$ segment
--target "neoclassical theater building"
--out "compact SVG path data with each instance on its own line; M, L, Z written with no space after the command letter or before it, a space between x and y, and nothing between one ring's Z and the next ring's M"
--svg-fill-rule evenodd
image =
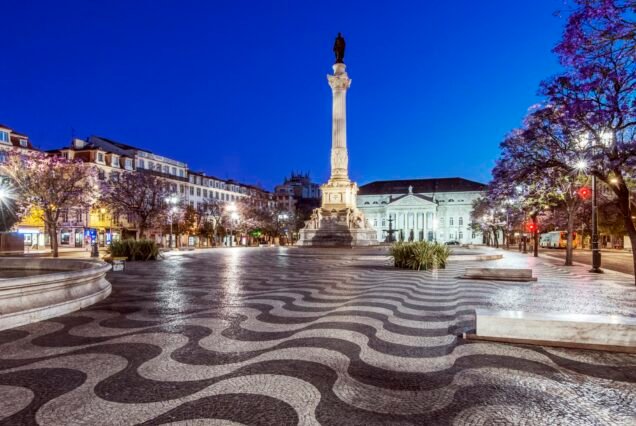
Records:
M486 185L477 182L455 177L451 178L418 179L406 180L376 181L360 186L357 198L357 206L377 232L378 241L386 241L389 225L389 219L391 219L391 228L397 231L393 235L394 240L436 241L440 242L455 241L466 244L471 243L481 243L482 236L473 232L470 227L472 204L485 191Z

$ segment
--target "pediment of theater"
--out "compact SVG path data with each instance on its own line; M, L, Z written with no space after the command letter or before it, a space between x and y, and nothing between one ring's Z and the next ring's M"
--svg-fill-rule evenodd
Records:
M420 207L418 208L427 207L436 207L437 205L431 198L416 194L408 194L392 200L386 207Z

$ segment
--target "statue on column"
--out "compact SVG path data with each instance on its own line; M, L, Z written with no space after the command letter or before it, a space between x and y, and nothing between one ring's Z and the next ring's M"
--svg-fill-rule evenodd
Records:
M339 32L335 40L335 42L333 47L333 51L335 55L336 58L335 63L343 63L345 50L345 41L340 32Z

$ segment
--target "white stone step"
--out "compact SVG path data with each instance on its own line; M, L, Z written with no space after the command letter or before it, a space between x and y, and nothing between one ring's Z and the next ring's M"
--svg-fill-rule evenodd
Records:
M576 347L589 345L612 346L636 349L636 318L613 315L593 315L558 313L532 313L521 311L497 311L478 309L476 313L476 339L482 338L490 340L507 340L534 341L538 344L544 344L552 342L563 343L567 346Z
M506 268L466 268L464 275L460 278L469 279L492 280L526 282L538 280L532 276L532 269Z

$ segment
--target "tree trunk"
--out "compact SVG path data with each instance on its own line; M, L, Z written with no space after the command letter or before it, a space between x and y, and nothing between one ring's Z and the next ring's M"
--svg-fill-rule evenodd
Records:
M49 235L51 246L51 252L53 257L56 258L59 256L58 248L57 233L57 226L55 225L51 226L49 225L48 227Z
M573 244L574 222L574 217L575 209L571 207L568 212L567 229L566 255L565 260L565 266L573 266Z
M624 216L625 227L629 236L631 244L632 256L632 260L634 271L635 285L636 283L636 229L630 215L626 215L628 216Z

